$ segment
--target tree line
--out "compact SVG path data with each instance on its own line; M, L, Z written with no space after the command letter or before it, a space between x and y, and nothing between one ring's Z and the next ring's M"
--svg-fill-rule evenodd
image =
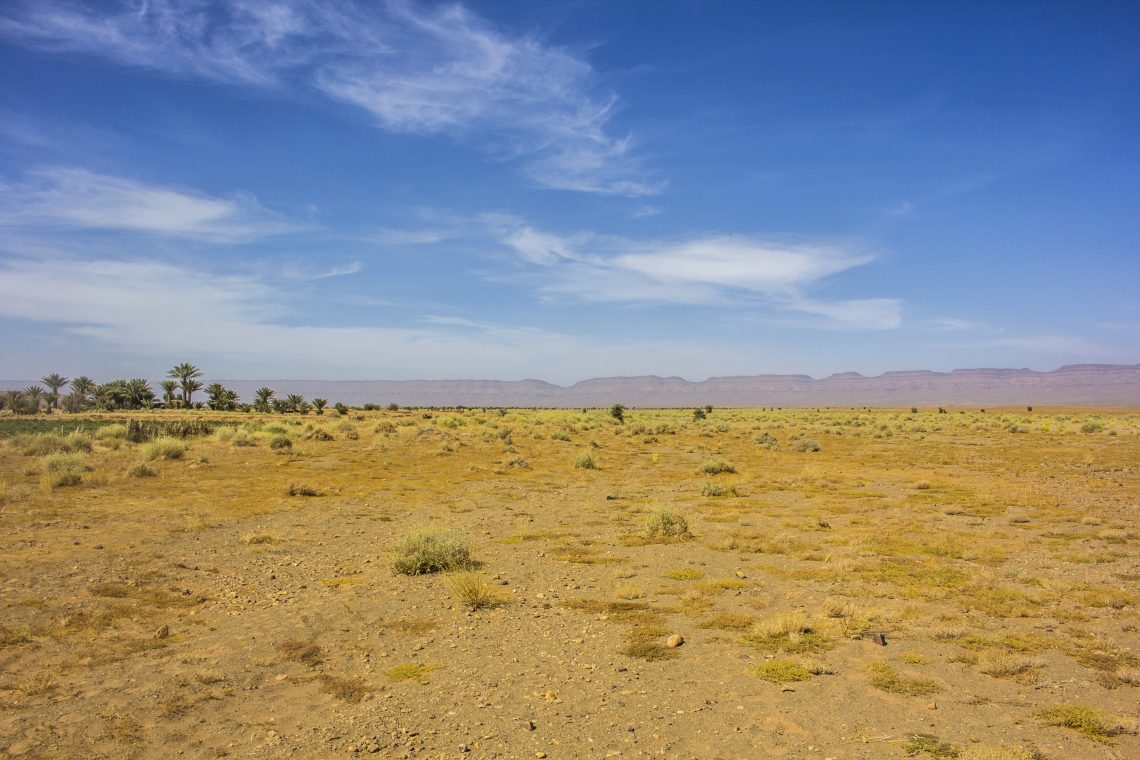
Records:
M94 410L114 411L156 408L195 409L207 408L219 411L269 412L307 414L311 409L320 416L328 405L327 399L315 398L309 403L301 394L289 394L280 399L272 388L260 387L254 394L253 403L242 403L237 392L216 382L203 386L201 369L190 363L179 363L167 372L167 378L159 383L161 398L147 379L142 378L118 379L101 384L86 375L70 379L58 373L46 374L40 381L41 385L32 385L23 389L8 390L0 394L0 409L8 409L14 414L35 414L57 410L73 413ZM348 407L338 402L334 407L340 414L347 414ZM206 401L194 401L194 394L200 391L206 393Z

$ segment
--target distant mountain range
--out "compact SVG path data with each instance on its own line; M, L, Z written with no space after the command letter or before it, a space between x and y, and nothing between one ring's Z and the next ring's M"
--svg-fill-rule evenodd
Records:
M352 405L397 403L402 406L539 407L600 407L621 403L629 407L692 407L709 404L720 407L924 406L1049 405L1140 406L1140 365L1069 365L1047 373L1023 369L962 369L944 373L925 371L899 371L868 378L852 371L817 380L805 375L767 375L720 377L697 382L655 376L594 378L565 387L538 380L505 381L487 380L330 381L326 380L219 380L227 387L237 390L243 401L251 400L257 387L272 387L280 398L290 392ZM0 381L0 389L27 387L33 381Z
M1140 365L1088 365L1069 365L1048 373L1023 369L963 369L945 373L925 371L889 372L872 378L846 372L817 380L805 375L769 375L718 377L699 382L653 376L594 378L565 387L538 380L505 381L487 380L333 381L307 380L222 380L248 401L260 386L274 387L278 395L300 393L307 398L319 397L352 405L397 403L402 406L543 407L598 407L621 403L629 407L692 407L708 404L720 407L760 407L1014 405L1140 405Z

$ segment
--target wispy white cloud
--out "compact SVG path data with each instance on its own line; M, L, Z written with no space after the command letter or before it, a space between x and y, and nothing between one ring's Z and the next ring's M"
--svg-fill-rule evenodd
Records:
M459 4L425 5L405 0L383 3L229 0L209 4L193 0L159 0L97 8L47 0L11 3L0 11L0 34L19 44L45 50L91 54L130 66L157 70L171 75L284 91L302 85L369 112L382 129L400 133L441 134L476 137L497 157L522 160L526 174L544 187L629 196L651 195L660 187L643 179L633 156L629 134L616 134L611 124L617 100L599 88L597 71L582 57L534 38L504 33Z
M0 225L28 227L66 227L144 232L218 242L241 242L268 235L295 231L301 227L283 219L260 206L252 196L239 194L224 199L189 190L143 183L135 180L98 174L75 168L46 168L30 172L25 181L0 185Z
M288 279L308 281L320 280L351 275L361 272L364 268L362 262L354 261L347 264L320 269L301 265L287 265L281 269L281 274Z
M455 317L427 317L422 327L360 326L331 327L291 323L287 294L252 278L219 276L184 267L138 260L38 260L17 258L0 261L0 317L60 325L71 334L98 345L170 362L171 332L176 330L178 354L226 368L225 372L285 372L293 376L349 377L518 378L534 376L538 366L544 378L561 383L607 373L632 374L662 373L677 367L690 367L703 374L739 369L725 360L735 355L717 343L655 340L606 341L519 326L503 326Z
M526 262L541 266L542 291L548 294L567 294L587 301L701 304L745 304L814 315L833 325L867 329L892 329L901 326L901 300L890 298L855 299L829 302L806 297L803 292L821 280L873 261L872 254L832 244L772 240L736 235L711 235L675 241L637 240L583 234L565 237L544 232L523 224L510 228L510 218L501 221L500 240Z
M792 310L823 317L838 325L852 329L885 330L895 329L902 326L902 303L901 299L885 298L874 298L870 299L858 299L824 302L809 300L791 300L784 306Z
M934 332L950 333L959 332L995 332L996 328L989 323L982 321L968 320L957 318L937 318L925 320L923 323L928 329Z

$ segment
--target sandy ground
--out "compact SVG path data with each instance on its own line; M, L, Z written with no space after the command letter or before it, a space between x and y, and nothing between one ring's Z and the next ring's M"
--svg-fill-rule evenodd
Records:
M0 747L12 757L501 757L883 758L956 756L954 752L1021 748L1047 758L1140 758L1136 726L1138 416L1124 411L1108 418L1116 436L1079 434L1077 415L1019 434L952 415L867 414L867 425L836 426L858 413L723 411L698 424L687 413L632 413L620 427L598 412L403 414L303 421L329 429L334 440L313 440L302 426L275 421L295 443L284 455L267 446L274 433L253 429L253 447L214 437L192 439L183 458L150 462L156 477L128 477L144 446L97 439L83 484L55 489L41 485L36 461L9 442L0 452L6 494L0 514ZM445 574L401 576L391 570L391 549L408 530L427 525L464 534L501 604L472 612L453 595ZM1098 710L1113 735L1099 739L1046 723L1041 712L1062 704ZM661 544L644 542L644 521L663 505L687 516L693 539ZM774 662L802 663L819 672L804 680L774 684L754 674L756 666ZM760 641L764 622L801 612L813 635ZM922 684L908 693L872 685L876 662ZM711 476L699 472L708 460L729 462L738 472ZM705 497L708 482L736 487L737 496ZM598 470L572 466L583 450L595 455ZM796 441L808 437L823 444L820 452L797 452ZM319 496L288 496L290 483L310 485ZM774 448L755 442L765 430L778 440ZM685 638L678 648L661 646L675 632ZM651 649L630 650L639 635Z

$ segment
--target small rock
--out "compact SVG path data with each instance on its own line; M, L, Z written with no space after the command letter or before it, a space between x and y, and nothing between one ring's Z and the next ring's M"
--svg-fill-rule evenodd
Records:
M547 753L543 751L539 751L535 752L535 757L540 759L545 758L547 757Z
M523 724L527 731L532 731L536 730L536 723L532 720L528 720Z
M934 702L932 702L926 705L926 709L931 710L937 710L938 708L937 704Z
M169 626L164 624L155 634L154 638L159 639L164 639L170 636L170 631Z
M740 579L747 579L747 575L742 571L735 571L735 576Z
M795 692L795 689L790 686L786 685L782 687L781 691L784 692Z
M665 645L669 648L675 648L679 647L685 643L684 637L680 634L672 634L667 640Z

